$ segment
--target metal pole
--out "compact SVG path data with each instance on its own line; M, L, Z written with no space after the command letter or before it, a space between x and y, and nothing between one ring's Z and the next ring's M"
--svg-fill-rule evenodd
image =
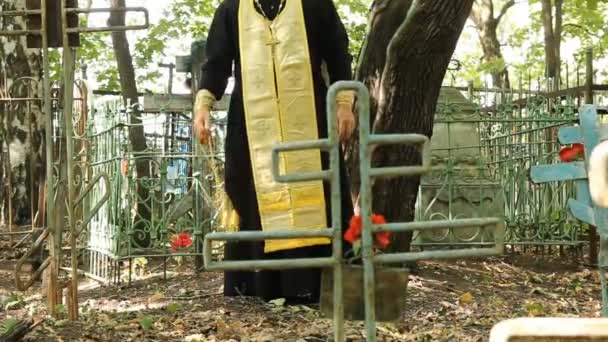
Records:
M43 109L45 116L46 181L46 226L49 232L49 247L51 260L49 267L49 282L47 292L49 309L55 313L58 302L58 278L59 260L61 253L61 227L54 227L56 214L55 211L53 180L54 171L53 166L53 159L54 155L53 146L53 127L51 99L50 62L47 24L47 0L41 0L41 33L43 60Z
M344 310L343 287L343 270L342 225L341 197L340 180L340 153L337 128L337 120L336 95L337 89L334 88L332 92L329 92L327 97L328 115L328 136L331 147L330 152L331 187L331 211L333 234L332 243L335 262L333 271L334 273L333 296L334 341L338 342L345 341L344 330Z
M600 241L599 266L599 271L601 283L602 303L602 317L608 317L608 281L607 277L606 272L608 268L608 240L606 237L602 237Z
M593 104L594 101L593 96L593 51L590 47L586 49L586 64L585 87L585 104Z
M169 76L168 83L167 94L172 95L172 89L174 74L174 70L176 66L175 64L171 63L167 64L163 63L159 63L158 66L162 68L165 68L169 70Z
M10 149L10 140L13 140L9 137L13 134L10 134L9 120L7 120L6 125L6 132L7 138L5 143L6 147L6 158L7 162L5 164L5 176L7 180L7 191L8 195L6 199L8 202L8 222L10 240L9 240L11 247L13 243L13 239L12 235L13 231L13 224L14 220L13 213L13 205L12 201L13 197L12 174L11 156ZM8 106L10 109L10 102Z
M66 0L61 0L61 15L63 36L64 97L63 102L64 106L63 110L66 140L67 186L68 191L67 204L68 223L70 231L71 261L71 289L68 290L69 296L68 311L69 319L74 321L78 319L78 260L77 239L78 234L74 220L74 166L73 119L73 101L75 66L75 50L69 46L69 42L67 16L67 7Z
M360 167L361 181L360 188L361 214L363 227L362 234L362 253L364 272L364 291L365 313L366 339L371 342L376 342L375 292L374 265L373 259L374 255L373 249L372 224L371 220L372 210L372 188L370 172L372 166L371 161L371 150L369 142L370 129L369 106L365 106L360 113L360 118L359 122L360 128L359 132L360 142Z
M590 47L585 50L586 64L585 85L584 104L593 104L594 100L593 93L593 49ZM590 225L589 234L589 247L590 245L589 261L592 265L598 263L598 242L597 229L594 225Z

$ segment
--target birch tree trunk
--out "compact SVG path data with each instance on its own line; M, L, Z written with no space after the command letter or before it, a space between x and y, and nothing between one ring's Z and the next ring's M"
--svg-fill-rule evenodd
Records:
M26 224L37 209L38 186L44 179L44 117L41 109L42 103L38 101L15 101L9 102L3 100L0 104L0 144L2 153L0 153L0 193L5 223L10 215L16 224ZM42 93L41 51L37 49L27 49L25 37L0 37L0 99L41 97ZM0 30L20 30L26 28L25 19L21 17L13 17L0 20ZM25 9L26 0L0 0L0 5L3 11ZM9 197L13 212L8 211Z

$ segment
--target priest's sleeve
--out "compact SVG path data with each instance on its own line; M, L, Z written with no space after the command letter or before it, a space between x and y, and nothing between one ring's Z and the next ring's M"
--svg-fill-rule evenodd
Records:
M335 6L332 0L321 0L322 8L320 12L322 15L322 19L324 31L321 49L322 53L322 59L326 62L328 71L330 78L330 84L339 81L352 79L352 58L349 52L349 39L345 28L338 14Z
M232 73L232 66L235 55L234 33L230 24L230 16L228 9L224 3L220 4L215 13L209 30L206 48L206 61L202 67L200 86L201 90L208 90L216 99L220 99L223 95L227 86L228 80Z

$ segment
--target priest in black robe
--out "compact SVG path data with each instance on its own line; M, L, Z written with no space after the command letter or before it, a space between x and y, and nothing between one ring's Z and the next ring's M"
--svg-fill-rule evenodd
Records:
M301 184L284 184L275 182L270 172L270 150L276 143L327 138L326 96L329 83L351 79L351 57L348 51L348 35L331 0L225 0L217 9L209 31L206 50L207 60L202 69L202 76L195 106L194 131L203 144L209 138L209 111L214 101L222 97L234 67L235 84L228 113L225 149L225 190L239 216L239 230L300 229L326 228L331 219L329 184L320 181ZM224 292L226 296L257 296L266 299L285 298L290 302L317 302L319 297L320 269L295 269L282 271L225 271ZM332 255L329 238L282 240L226 243L224 260L241 260L322 257ZM284 156L281 163L282 173L309 172L328 168L329 156L318 151L304 151ZM350 137L355 127L353 108L354 94L342 91L337 98L338 129L342 142ZM344 229L354 213L345 168L342 161L340 168L342 200L341 210ZM327 66L326 78L322 71L323 63Z

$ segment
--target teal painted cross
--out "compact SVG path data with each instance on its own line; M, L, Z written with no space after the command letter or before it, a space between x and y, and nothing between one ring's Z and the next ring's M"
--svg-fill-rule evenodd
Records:
M599 258L599 267L602 289L603 315L608 317L608 281L606 277L606 271L608 267L608 209L601 208L595 205L591 199L589 188L587 168L591 154L600 141L608 139L608 127L599 123L596 106L586 105L579 110L579 126L564 127L559 130L558 137L560 144L566 144L583 143L585 148L585 161L577 162L535 166L531 168L530 175L532 182L537 183L572 180L575 182L577 198L568 200L568 209L574 217L597 228L601 240Z

